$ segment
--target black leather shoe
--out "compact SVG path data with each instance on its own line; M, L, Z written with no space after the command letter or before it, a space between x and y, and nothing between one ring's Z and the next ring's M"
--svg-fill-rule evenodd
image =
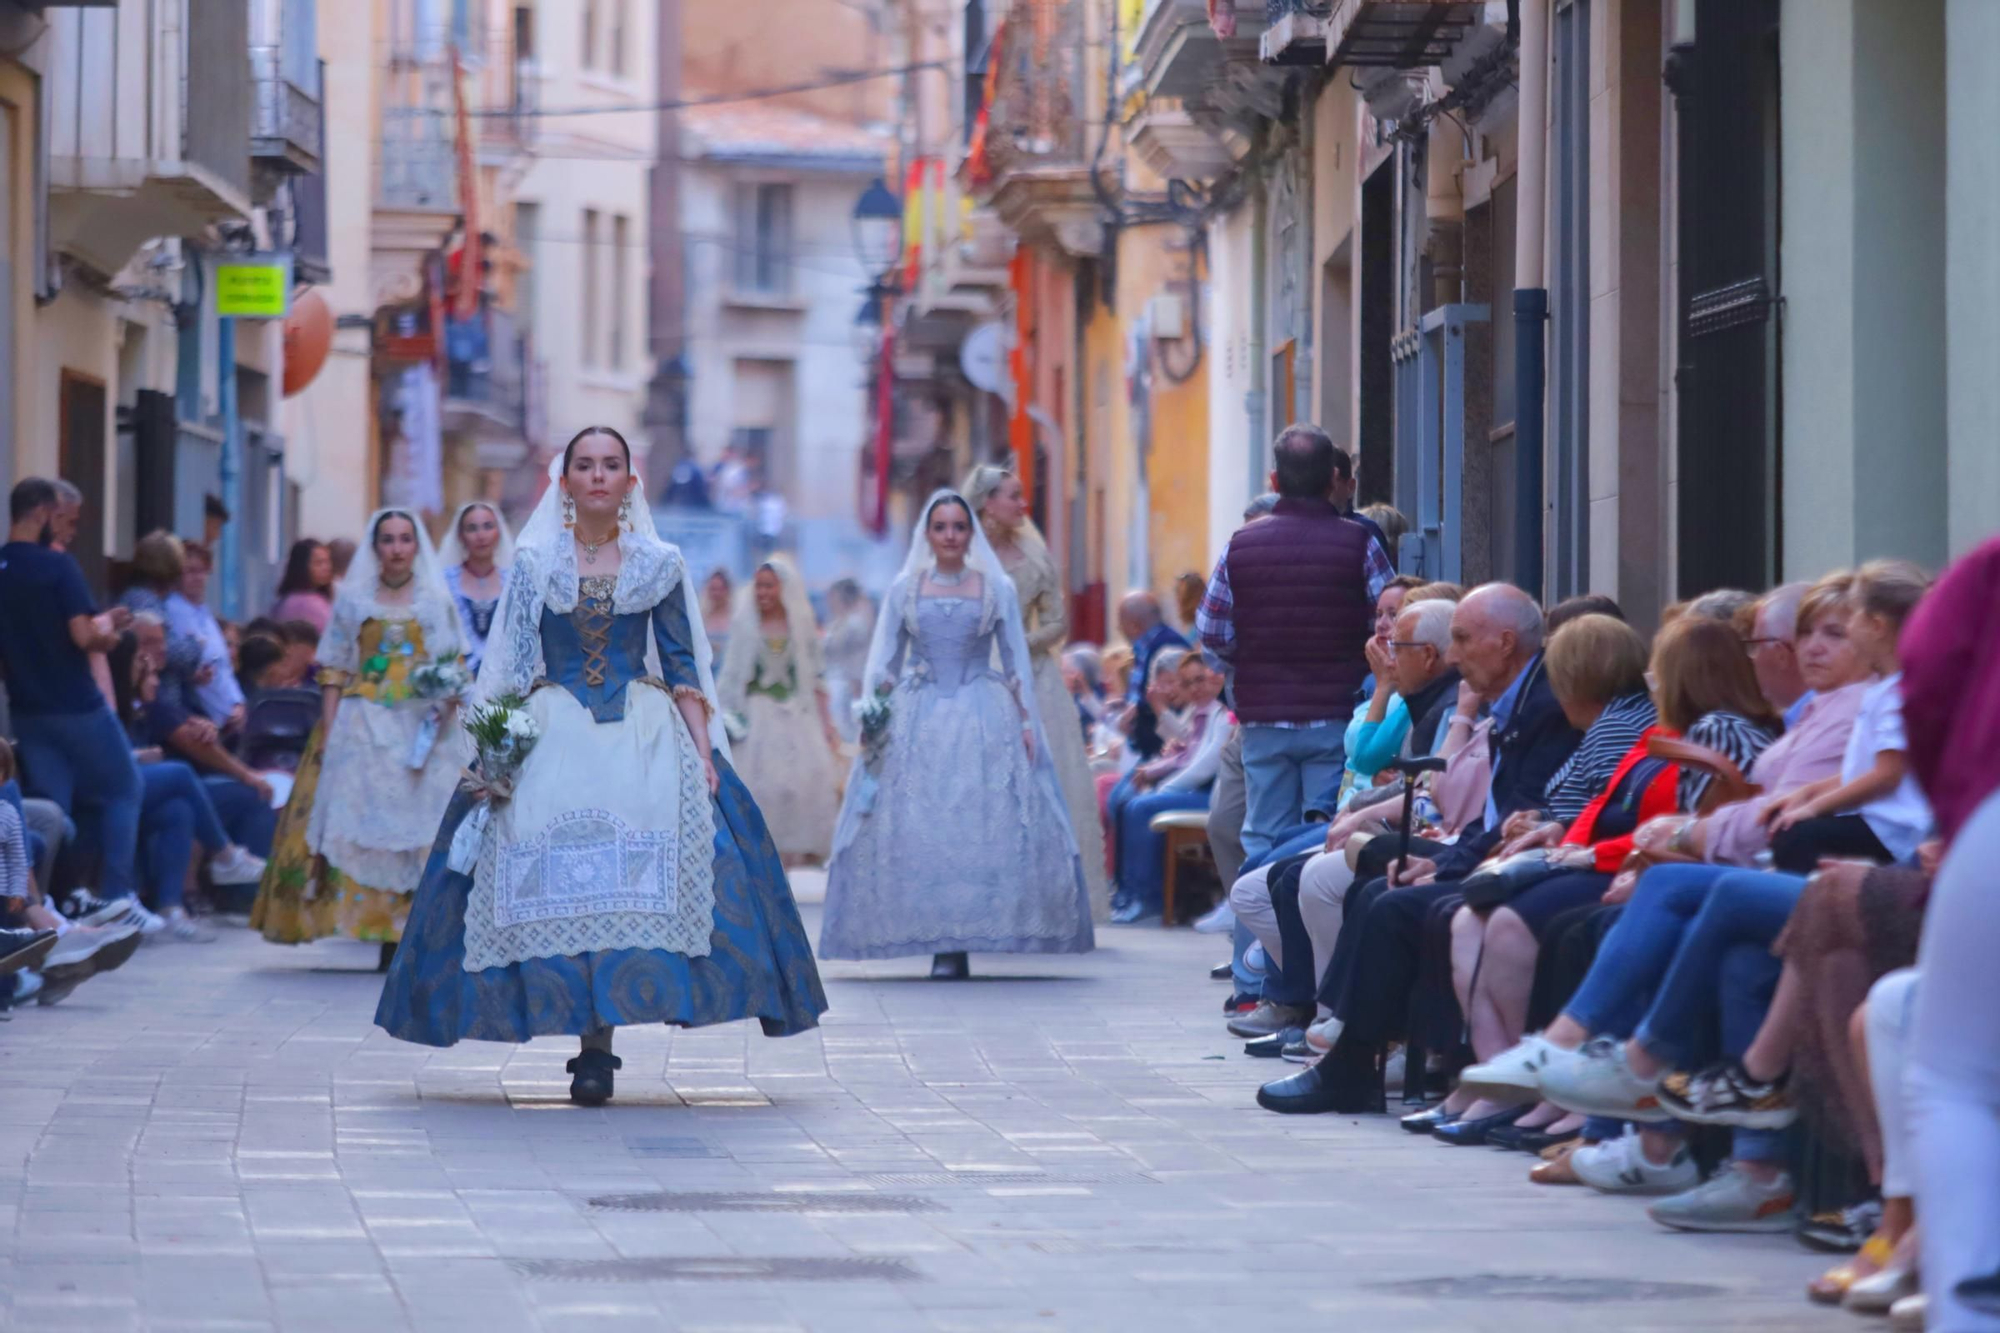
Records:
M1402 1116L1399 1121L1401 1128L1413 1134L1427 1134L1441 1126L1455 1123L1459 1118L1459 1113L1445 1110L1441 1105L1425 1110Z
M969 978L969 959L966 952L936 953L929 977L934 980L964 980Z
M1576 1139L1580 1136L1580 1130L1574 1129L1553 1135L1544 1129L1514 1130L1518 1150L1537 1154L1550 1147ZM1489 1143L1495 1142L1494 1136L1489 1135Z
M1524 1105L1508 1108L1488 1116L1472 1119L1458 1118L1453 1123L1434 1127L1431 1135L1442 1142L1456 1146L1478 1146L1487 1142L1487 1135L1494 1129L1509 1125L1523 1116L1532 1107Z
M622 1066L622 1059L606 1051L588 1050L581 1052L567 1063L566 1070L573 1074L570 1097L575 1104L590 1107L602 1106L612 1098L614 1087L614 1072Z
M1224 962L1211 968L1209 974L1210 980L1230 980L1233 976L1233 965L1229 962Z
M1281 1058L1286 1046L1304 1041L1304 1030L1299 1028L1286 1028L1280 1032L1245 1042L1245 1053L1258 1058Z
M1346 1055L1339 1046L1319 1063L1293 1076L1264 1085L1256 1094L1259 1106L1280 1114L1313 1114L1331 1112L1346 1114L1379 1113L1385 1109L1380 1083L1379 1053L1363 1048L1349 1048Z
M26 969L33 969L42 962L53 948L58 938L56 930L18 929L0 929L0 974Z
M393 942L383 942L380 947L376 972L385 974L389 969L395 955L398 945Z

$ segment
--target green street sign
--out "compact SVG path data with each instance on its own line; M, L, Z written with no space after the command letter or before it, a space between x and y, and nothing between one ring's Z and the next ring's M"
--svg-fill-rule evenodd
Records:
M227 317L282 318L287 312L291 281L290 255L260 255L218 263L214 268L216 314Z

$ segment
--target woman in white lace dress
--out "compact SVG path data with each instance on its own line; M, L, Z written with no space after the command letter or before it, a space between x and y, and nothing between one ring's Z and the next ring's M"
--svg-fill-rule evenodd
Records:
M829 853L839 798L837 757L841 741L830 720L816 621L802 581L789 559L776 554L759 566L751 583L740 592L718 685L724 708L741 720L745 734L733 746L736 769L766 818L779 851L790 866L809 858L824 860Z
M862 745L836 830L820 949L823 957L867 960L933 953L933 978L966 978L969 953L1080 953L1094 947L1088 890L1036 698L1017 595L962 496L943 490L926 503L904 567L882 606L864 680L866 694L887 701L887 731Z
M458 611L423 527L408 510L386 509L374 515L335 603L318 652L324 705L320 725L301 763L251 920L273 942L298 943L333 934L380 943L385 967L401 934L438 825L456 789L467 752L453 702L421 693L423 668L460 662L463 646Z
M1093 920L1101 923L1109 919L1110 892L1095 783L1080 727L1063 724L1077 709L1063 676L1062 652L1068 633L1066 602L1056 567L1030 514L1020 480L1006 469L982 464L968 476L963 492L976 509L987 538L1019 594L1028 649L1033 658L1033 684L1042 717L1049 729L1051 758L1060 779L1089 886Z

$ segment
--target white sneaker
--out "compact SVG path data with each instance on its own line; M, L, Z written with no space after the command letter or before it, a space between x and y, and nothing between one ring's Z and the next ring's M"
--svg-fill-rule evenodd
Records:
M47 970L83 962L93 957L101 950L140 932L141 928L136 922L128 920L101 926L76 926L64 933L42 963L42 969Z
M44 987L44 982L39 972L23 970L14 974L12 994L7 999L10 1004L17 1005L35 997Z
M1403 1090L1406 1085L1407 1057L1405 1048L1399 1047L1389 1054L1384 1063L1384 1090ZM1337 1040L1339 1020L1328 1020L1335 1023L1334 1036L1328 1042L1329 1050L1333 1040Z
M79 888L71 891L65 903L66 913L76 925L99 926L125 919L136 904L136 900L127 896L103 901L86 889Z
M1646 1079L1634 1073L1628 1063L1625 1042L1599 1037L1575 1052L1556 1051L1539 1069L1537 1090L1544 1099L1575 1112L1645 1123L1663 1123L1673 1118L1660 1102L1658 1078Z
M1333 1016L1327 1016L1312 1023L1307 1029L1306 1042L1315 1051L1323 1055L1331 1050L1344 1027L1343 1021ZM1392 1061L1401 1058L1401 1050L1390 1057Z
M1925 1295L1921 1292L1899 1298L1889 1309L1889 1326L1893 1333L1924 1333L1927 1321L1927 1301Z
M185 943L213 943L218 937L217 932L186 914L184 910L176 909L167 917L166 938Z
M167 922L165 918L153 912L135 899L132 899L128 915L125 919L137 926L141 935L149 939L156 938L166 929Z
M1638 1133L1629 1131L1621 1137L1578 1148L1569 1159L1571 1168L1582 1183L1607 1194L1670 1195L1683 1193L1699 1183L1699 1172L1685 1146L1677 1146L1669 1162L1659 1165L1646 1159Z
M1194 923L1193 928L1197 933L1212 934L1232 933L1236 924L1233 909L1225 897L1221 903Z
M1542 1088L1541 1073L1551 1062L1570 1053L1549 1043L1539 1034L1530 1034L1490 1060L1467 1067L1460 1075L1460 1087L1476 1096L1503 1099L1522 1092L1540 1095Z
M239 845L232 845L210 860L208 867L209 878L212 884L219 886L254 884L261 880L265 867L265 860L251 853Z
M1790 1232L1795 1226L1795 1192L1790 1176L1782 1172L1767 1182L1725 1163L1710 1179L1693 1189L1659 1201L1649 1207L1648 1214L1657 1223L1677 1230L1711 1232ZM1886 1314L1889 1302L1884 1300L1878 1312Z

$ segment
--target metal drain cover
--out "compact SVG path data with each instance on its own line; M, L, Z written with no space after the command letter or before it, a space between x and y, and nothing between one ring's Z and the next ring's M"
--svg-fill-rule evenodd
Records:
M716 1146L702 1139L689 1137L635 1137L624 1141L631 1156L643 1158L716 1159L726 1156Z
M751 1257L715 1256L707 1257L654 1257L605 1260L519 1259L509 1261L512 1268L526 1277L554 1281L595 1282L712 1281L723 1282L788 1281L794 1282L915 1281L920 1275L906 1260L888 1258Z
M944 1211L941 1204L917 1196L880 1194L864 1191L726 1192L667 1191L595 1197L588 1201L592 1207L625 1211L672 1213L717 1213L721 1212L891 1214Z
M1571 1277L1531 1274L1480 1274L1366 1284L1370 1289L1392 1294L1446 1300L1510 1300L1576 1303L1655 1301L1722 1296L1728 1294L1723 1286L1685 1282Z

